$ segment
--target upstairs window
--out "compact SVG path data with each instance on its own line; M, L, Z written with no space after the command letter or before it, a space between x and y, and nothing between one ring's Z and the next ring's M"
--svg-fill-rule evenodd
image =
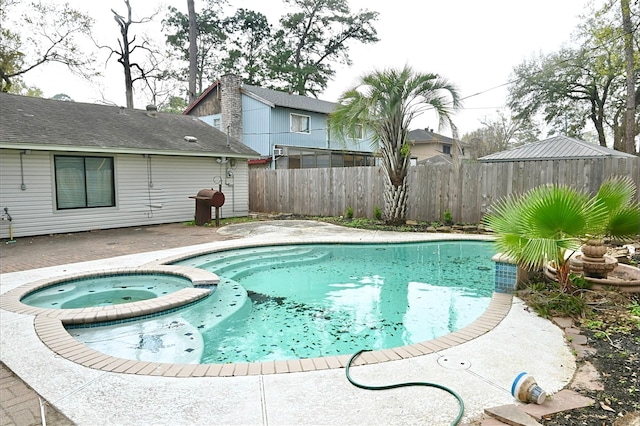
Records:
M57 209L69 209L103 207L111 207L115 205L115 193L113 157L54 156Z
M443 143L442 150L443 154L451 155L451 145L444 145Z
M308 116L290 113L290 117L291 127L291 132L296 133L306 133L306 134L310 133L310 117Z
M351 135L350 133L351 138L361 140L363 139L363 126L361 125L355 125L354 129L353 129Z

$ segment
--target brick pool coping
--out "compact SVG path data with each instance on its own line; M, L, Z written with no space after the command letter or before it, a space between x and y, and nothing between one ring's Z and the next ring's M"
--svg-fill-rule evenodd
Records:
M219 377L244 376L321 370L345 367L352 355L347 355L249 363L203 364L179 364L132 360L111 356L95 350L78 341L69 334L64 325L83 325L100 322L125 320L136 317L158 314L193 303L210 294L210 288L196 288L219 283L218 276L210 272L194 268L165 264L195 255L191 253L168 258L136 268L126 268L95 271L36 281L16 288L0 296L0 308L21 314L35 315L34 326L37 335L48 348L65 359L86 367L103 371L130 374L169 377ZM19 302L25 295L36 290L63 282L85 278L125 274L151 274L155 273L179 275L190 279L195 288L186 288L158 298L112 306L74 309L48 309L29 306ZM494 292L488 308L471 324L450 334L434 339L414 344L393 348L363 352L352 365L364 365L409 358L438 352L472 340L490 331L504 319L511 308L512 295L508 293ZM207 250L209 254L219 250Z
M165 265L151 265L135 268L127 268L100 270L57 277L53 279L41 279L18 287L5 293L0 296L0 308L9 311L17 313L55 318L61 321L63 325L84 325L102 322L116 321L163 313L195 302L209 295L212 291L208 287L219 283L219 278L216 274L199 269L186 267ZM109 306L66 309L51 309L36 307L24 304L20 301L28 294L41 289L70 281L120 275L133 275L136 274L160 274L180 276L189 279L194 287L181 289L169 294L146 300ZM197 288L204 286L208 288Z

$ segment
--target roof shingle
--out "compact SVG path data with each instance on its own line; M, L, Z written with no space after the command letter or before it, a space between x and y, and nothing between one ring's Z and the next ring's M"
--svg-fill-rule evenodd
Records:
M143 110L121 108L116 106L70 102L0 93L0 144L4 147L11 145L33 145L58 149L67 147L82 148L87 151L96 150L107 150L133 152L153 152L177 155L190 155L211 156L222 155L245 158L255 158L260 157L255 151L224 133L194 117L176 114L162 113L151 114ZM186 141L185 136L193 136L197 141Z
M249 85L244 84L241 88L245 91L269 102L277 106L326 114L333 112L337 105L336 103L300 95L290 94L286 92Z

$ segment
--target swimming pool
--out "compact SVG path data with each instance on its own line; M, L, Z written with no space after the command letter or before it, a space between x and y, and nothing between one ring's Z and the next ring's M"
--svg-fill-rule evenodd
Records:
M352 353L362 348L379 349L395 347L432 339L444 335L468 325L484 312L490 301L494 286L491 244L484 242L458 241L392 244L319 244L257 247L212 253L180 261L175 264L201 268L217 273L221 280L213 294L187 308L146 320L89 328L76 328L68 330L75 338L98 351L122 358L159 362L188 363L233 363L317 357Z

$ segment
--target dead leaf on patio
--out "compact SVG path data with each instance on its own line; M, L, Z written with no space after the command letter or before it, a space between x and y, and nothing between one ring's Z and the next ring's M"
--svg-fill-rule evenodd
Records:
M600 405L602 409L607 411L614 412L616 411L609 406L601 402L600 401Z

